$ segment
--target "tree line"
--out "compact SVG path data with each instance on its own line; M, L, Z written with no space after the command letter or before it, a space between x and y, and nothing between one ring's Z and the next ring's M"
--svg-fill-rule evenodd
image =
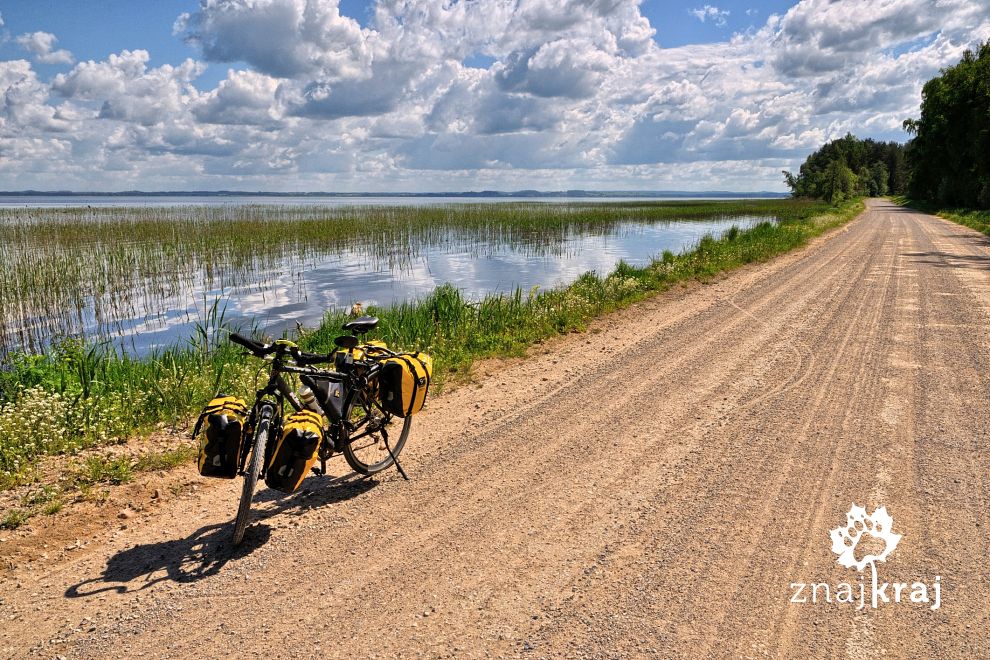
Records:
M801 166L797 176L785 170L785 181L795 196L819 198L833 204L854 195L878 196L903 193L907 187L909 172L906 160L905 146L896 142L881 142L870 139L861 140L848 133L845 137L831 141L809 156Z
M859 139L850 134L826 144L809 156L801 166L797 175L784 171L785 181L794 196L819 198L834 203L855 195L905 194L914 199L949 206L990 209L990 40L974 51L967 50L959 63L943 70L923 86L920 118L905 120L904 129L914 137L905 144Z

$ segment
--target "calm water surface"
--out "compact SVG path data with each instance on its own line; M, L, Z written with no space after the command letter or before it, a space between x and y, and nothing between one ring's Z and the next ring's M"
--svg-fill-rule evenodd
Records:
M608 274L620 260L642 266L667 249L676 253L692 247L705 234L719 235L734 225L743 229L768 218L741 216L685 221L612 221L599 225L548 225L546 229L448 228L442 221L412 230L398 242L388 235L320 244L319 238L293 243L291 236L274 246L276 251L181 255L175 251L190 247L168 241L172 221L179 232L184 221L240 219L242 206L263 215L268 208L277 219L295 218L296 207L344 207L362 204L377 206L479 204L478 198L406 197L324 198L300 197L192 197L0 197L0 208L32 207L40 210L24 218L62 223L106 221L85 208L90 201L93 208L149 207L161 210L166 227L158 240L130 239L125 232L89 235L83 230L68 243L52 239L41 229L36 243L28 242L14 252L0 250L1 267L9 266L0 297L7 311L0 320L0 354L12 349L42 350L58 337L69 336L108 341L138 355L187 340L209 317L211 309L222 309L225 323L277 336L300 325L317 326L327 311L348 308L357 301L367 308L421 299L443 284L451 283L474 301L488 294L565 286L587 271ZM618 198L579 198L577 207L592 202L615 203ZM222 207L220 216L198 207ZM547 198L552 202L567 206L566 198ZM497 198L494 202L520 202L518 198Z
M561 203L611 203L631 201L660 202L669 201L755 199L751 195L735 198L730 196L664 197L505 197L381 196L327 197L305 196L194 196L155 196L151 195L131 196L44 196L22 196L0 195L0 208L67 208L90 207L97 208L130 207L211 206L242 206L259 205L336 207L349 206L430 206L456 204L523 203L538 202Z
M633 265L643 265L667 249L676 253L693 246L706 232L718 235L735 225L743 229L767 218L738 217L711 221L678 221L662 223L624 223L604 236L577 235L541 255L522 247L483 245L449 245L419 249L417 256L394 263L384 263L365 254L351 252L300 261L284 269L259 272L255 282L225 289L204 289L172 307L154 313L98 324L90 317L86 334L113 337L131 352L142 354L190 336L215 300L221 301L227 323L260 329L273 337L300 324L304 326L317 326L328 309L348 308L357 301L364 306L385 305L422 298L442 284L453 283L469 298L477 299L488 293L547 288L570 283L586 271L609 273L621 259Z

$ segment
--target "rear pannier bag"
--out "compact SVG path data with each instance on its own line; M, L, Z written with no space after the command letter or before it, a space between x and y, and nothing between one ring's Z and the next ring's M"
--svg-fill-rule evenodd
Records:
M231 396L220 396L211 400L199 416L193 432L193 437L198 438L199 444L198 469L202 476L232 479L237 475L243 439L243 430L248 409L242 399Z
M334 361L335 367L339 370L348 366L353 365L354 361L360 361L366 359L369 353L375 353L375 349L382 348L387 348L387 344L379 340L371 340L352 349L342 349L334 352Z
M282 434L274 450L266 472L266 484L273 489L288 493L294 492L308 474L318 455L318 451L323 438L323 423L321 415L309 410L302 410L291 414L285 419Z
M385 360L379 378L379 397L382 407L387 411L399 417L406 417L417 413L424 405L432 375L432 358L426 354L418 352L398 355Z

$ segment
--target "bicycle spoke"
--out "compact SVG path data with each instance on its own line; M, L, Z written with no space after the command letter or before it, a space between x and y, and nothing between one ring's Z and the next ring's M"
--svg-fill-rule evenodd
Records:
M352 449L356 452L371 447L375 447L381 443L372 438L366 440L357 442L351 442Z

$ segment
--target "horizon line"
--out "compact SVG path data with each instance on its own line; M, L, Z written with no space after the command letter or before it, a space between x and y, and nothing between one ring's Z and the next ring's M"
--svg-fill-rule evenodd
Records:
M26 189L11 191L0 191L0 196L190 196L194 195L211 196L237 195L242 196L287 196L348 197L410 197L443 196L451 197L466 196L574 196L578 195L593 196L639 196L650 197L664 195L755 195L790 196L789 192L767 191L695 190L649 190L589 189L538 190L534 189L508 190L489 189L462 191L435 191L415 192L411 191L389 192L364 191L356 192L303 191L297 192L252 190L164 190L158 191L148 190L96 191Z

